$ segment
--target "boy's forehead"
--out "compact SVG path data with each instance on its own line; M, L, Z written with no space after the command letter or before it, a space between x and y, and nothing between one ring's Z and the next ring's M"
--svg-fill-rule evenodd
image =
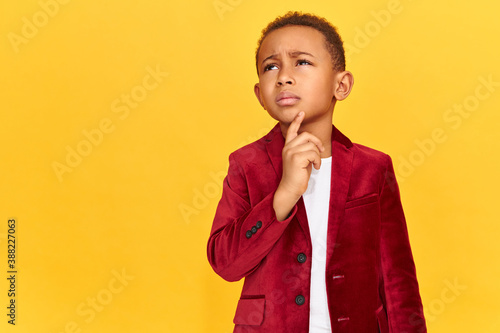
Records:
M325 42L326 40L322 33L312 27L290 25L275 30L269 33L263 40L259 51L258 58L259 62L268 57L274 54L278 54L282 52L299 51L313 53L320 53L327 52Z

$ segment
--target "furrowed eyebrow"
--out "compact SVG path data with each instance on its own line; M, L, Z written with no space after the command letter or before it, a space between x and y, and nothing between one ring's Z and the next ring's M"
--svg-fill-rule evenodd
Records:
M299 51L293 51L288 53L291 57L296 58L302 55L307 55L312 57L315 58L313 55L307 52ZM264 59L262 62L263 63L268 60L271 59L277 58L279 56L276 54L274 54Z
M274 54L264 59L262 62L263 63L268 60L271 59L278 57L277 56L277 54Z
M312 57L315 58L313 55L307 52L299 51L293 51L295 52L291 52L288 54L292 57L296 58L302 55L307 55Z

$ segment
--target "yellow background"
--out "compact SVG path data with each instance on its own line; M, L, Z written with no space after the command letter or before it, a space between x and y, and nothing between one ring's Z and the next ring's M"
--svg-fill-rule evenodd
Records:
M500 332L499 235L499 156L500 58L498 42L500 5L489 0L465 1L398 0L326 1L201 0L191 1L82 1L2 1L0 8L0 141L0 304L1 332L229 332L242 283L226 283L211 270L206 258L206 244L227 167L228 153L264 135L275 124L256 101L252 91L255 80L254 52L261 29L271 20L291 9L316 13L336 24L349 50L347 68L354 73L355 85L350 97L337 105L333 122L354 141L390 153L397 171L428 324L429 332ZM17 326L7 325L7 219L17 219ZM67 165L68 149L79 150L87 154L57 177L54 162ZM124 97L135 95L134 107L124 107ZM468 110L461 117L452 107L466 104ZM90 147L84 132L96 134ZM496 83L487 87L481 82L489 79ZM91 310L92 299L97 300L97 310ZM149 71L159 72L155 82ZM125 274L125 282L115 278Z

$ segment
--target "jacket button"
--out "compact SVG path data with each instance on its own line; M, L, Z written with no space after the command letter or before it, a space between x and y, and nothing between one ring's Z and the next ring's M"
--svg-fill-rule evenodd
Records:
M298 295L295 300L296 304L299 305L303 305L305 302L305 297L301 295Z
M250 230L248 230L245 235L246 235L246 237L248 240L251 236L252 237L253 234L252 233Z
M262 227L262 221L258 221L256 224L256 228L259 229Z
M307 258L307 256L303 253L299 253L297 257L297 261L300 263L302 263L306 262Z
M256 225L255 227L254 225L251 229L252 234L255 234L257 231Z

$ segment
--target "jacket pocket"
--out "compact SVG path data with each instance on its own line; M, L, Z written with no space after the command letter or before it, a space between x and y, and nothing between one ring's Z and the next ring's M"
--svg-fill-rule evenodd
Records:
M376 311L376 315L378 323L380 333L389 333L388 321L386 312L384 307L382 306L384 305L380 305L380 306Z
M244 298L242 297L238 302L237 308L233 322L237 325L245 325L260 326L263 322L264 318L265 302L265 296L245 296Z
M352 200L346 202L345 207L345 209L347 209L364 205L376 202L378 201L378 195L377 193L373 193L363 197Z

